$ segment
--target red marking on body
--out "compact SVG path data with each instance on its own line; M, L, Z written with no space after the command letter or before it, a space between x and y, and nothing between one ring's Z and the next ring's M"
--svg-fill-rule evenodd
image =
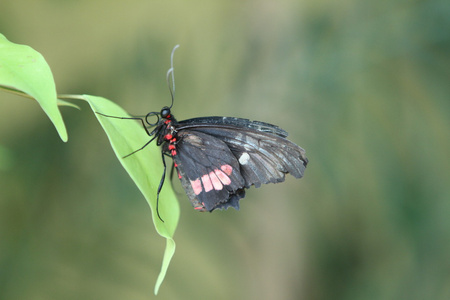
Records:
M168 147L169 150L174 150L177 148L173 145L171 143Z
M191 180L190 179L191 186L195 194L198 195L202 192L202 187L200 179L197 179L193 181Z
M208 192L212 190L213 188L213 186L210 178L208 174L204 175L201 178L205 191L206 192Z
M210 178L213 186L215 190L222 190L223 186L221 182L217 176L216 176L215 172L210 172L209 175Z
M177 171L178 175L178 178L181 179L182 177L180 173L178 172Z
M176 150L171 150L171 155L174 156L177 154Z
M222 183L223 185L227 185L231 184L231 180L225 173L218 169L215 169L214 172L215 174L219 179Z
M220 167L222 171L226 173L227 175L231 175L232 173L233 168L229 165L223 165Z
M178 164L176 163L174 163L174 167L178 167Z
M204 207L194 207L195 210L200 210L204 209Z
M168 119L166 119L164 123L167 124L169 124L171 121Z
M165 138L163 139L170 140L173 138L172 134L167 134L163 137Z

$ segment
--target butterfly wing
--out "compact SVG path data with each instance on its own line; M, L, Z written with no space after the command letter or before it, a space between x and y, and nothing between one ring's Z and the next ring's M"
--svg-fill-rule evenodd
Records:
M282 182L288 172L298 179L302 177L308 161L302 148L286 139L287 132L277 126L266 123L244 119L221 117L208 117L206 118L197 118L179 122L177 126L178 135L177 156L174 157L182 184L194 206L198 209L211 211L218 208L225 208L232 206L239 209L239 200L245 196L245 189L254 184L258 188L261 184Z
M195 208L202 211L206 210L211 211L218 208L228 208L230 205L239 210L239 204L238 200L246 195L243 189L245 181L240 173L239 162L225 143L219 139L205 133L187 130L182 130L177 135L177 154L173 157L182 185Z

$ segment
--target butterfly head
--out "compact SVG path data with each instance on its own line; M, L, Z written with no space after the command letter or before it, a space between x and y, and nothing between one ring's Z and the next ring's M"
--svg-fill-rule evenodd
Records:
M161 117L165 119L170 118L171 116L171 112L170 108L166 106L167 107L163 107L160 113Z

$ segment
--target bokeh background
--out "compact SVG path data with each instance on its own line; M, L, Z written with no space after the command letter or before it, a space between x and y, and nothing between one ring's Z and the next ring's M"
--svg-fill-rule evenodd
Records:
M302 180L288 177L285 183L249 190L239 212L232 210L201 214L193 210L176 179L173 184L179 195L181 218L175 237L178 247L158 299L450 299L450 82L450 7L445 0L415 1L309 0L189 1L97 1L17 0L0 2L0 31L12 42L30 45L45 56L54 73L58 93L89 94L110 98L135 115L159 110L170 101L165 77L173 45L181 44L175 58L177 95L173 111L178 119L214 115L237 116L274 123L289 131L290 139L306 149L310 163ZM0 99L0 299L154 299L153 287L160 268L165 241L155 233L147 203L117 161L100 126L85 103L80 103L82 110L61 108L69 133L69 143L62 143L48 118L34 101L2 93Z

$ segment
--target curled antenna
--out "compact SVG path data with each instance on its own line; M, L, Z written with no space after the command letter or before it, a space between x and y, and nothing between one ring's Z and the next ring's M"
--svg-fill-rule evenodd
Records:
M174 53L175 51L179 46L180 45L176 45L173 49L171 55L171 68L168 70L167 75L166 77L169 88L169 89L171 96L171 104L169 108L172 108L174 102L175 88L174 72L173 61ZM172 85L170 84L172 81Z

